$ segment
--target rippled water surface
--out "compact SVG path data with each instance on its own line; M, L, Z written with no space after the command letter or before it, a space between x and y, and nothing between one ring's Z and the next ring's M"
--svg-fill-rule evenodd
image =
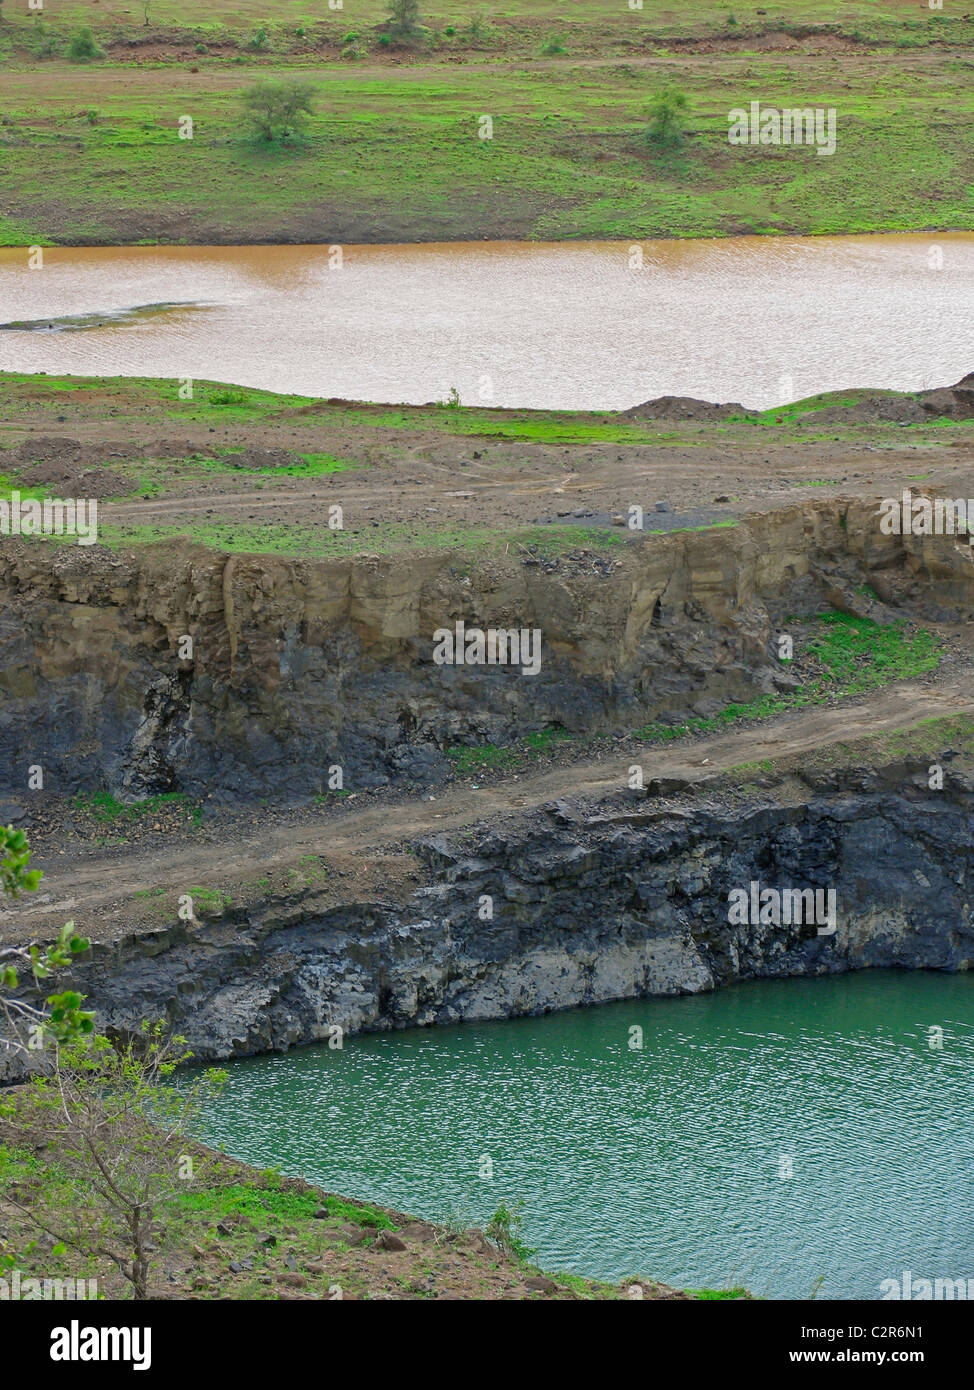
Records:
M0 370L208 378L291 393L398 402L441 400L456 386L464 404L582 409L623 408L665 393L764 407L827 390L856 386L914 389L950 384L974 368L974 234L916 235L643 242L641 269L631 268L631 247L623 243L481 243L342 247L341 269L328 247L296 246L46 249L43 268L30 270L25 249L0 249L0 324L104 316L86 331L8 330L0 333ZM167 304L166 312L116 317L120 311Z
M303 1175L330 1189L431 1218L487 1219L502 1201L524 1200L526 1237L543 1266L614 1278L639 1271L687 1288L743 1284L768 1297L807 1298L818 1284L822 1297L877 1298L887 1277L974 1278L974 980L965 976L871 972L829 979L750 983L707 996L632 1002L534 1019L353 1037L339 1050L317 1047L232 1064L230 1084L204 1125L204 1137L259 1165ZM943 1028L942 1050L930 1048L931 1028ZM492 1182L479 1177L484 1155L493 1162ZM632 1027L642 1028L642 1050L629 1047Z

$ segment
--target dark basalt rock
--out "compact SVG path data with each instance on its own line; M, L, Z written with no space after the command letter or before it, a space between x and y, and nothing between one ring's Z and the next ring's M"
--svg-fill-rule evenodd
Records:
M949 775L943 792L879 789L863 794L840 787L801 805L782 805L757 794L744 809L703 805L680 813L647 802L639 814L556 822L543 810L505 827L504 837L488 831L459 843L443 835L415 845L427 868L427 882L402 909L362 903L318 907L313 893L249 911L230 909L212 921L184 923L94 948L68 977L97 1010L99 1027L124 1034L137 1030L143 1018L168 1018L201 1061L249 1055L327 1039L336 1025L346 1033L536 1014L619 999L710 991L734 980L827 974L870 967L964 971L974 964L974 847L969 834L974 802L970 779ZM838 930L819 936L814 925L729 925L728 894L756 879L766 886L835 889ZM493 917L481 919L483 898L491 898ZM8 1080L20 1064L6 1060Z

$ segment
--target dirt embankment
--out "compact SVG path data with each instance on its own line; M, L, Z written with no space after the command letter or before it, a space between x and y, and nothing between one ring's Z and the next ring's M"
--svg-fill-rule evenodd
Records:
M578 11L558 17L555 33L550 17L528 13L474 16L467 22L423 24L413 39L397 38L388 22L371 22L381 17L381 6L352 27L341 15L296 24L239 25L201 27L171 22L142 23L134 11L89 15L97 44L112 63L131 66L170 64L203 71L247 60L274 73L281 65L340 60L380 71L418 65L466 66L526 59L539 66L595 64L625 59L633 63L662 47L686 55L855 53L901 42L893 14L888 24L863 32L860 16L850 16L843 22L816 22L815 17L772 14L729 20L706 9L684 7L646 25L634 11L608 16ZM925 25L924 42L945 45L960 44L970 37L966 14L939 28ZM39 56L34 26L14 24L8 31L14 53L19 60ZM49 22L46 61L53 61L73 30ZM913 18L913 8L903 5L901 18Z
M348 790L402 783L418 791L450 774L449 748L504 746L544 729L589 735L714 715L729 703L789 689L774 638L786 616L835 609L889 621L898 616L961 624L974 612L974 562L963 538L881 535L874 505L835 500L748 516L738 526L642 537L605 554L543 564L531 553L469 555L461 565L452 551L322 560L219 554L194 546L147 548L122 558L92 548L7 545L0 556L5 692L0 737L7 791L21 792L27 764L44 766L47 789L69 793L101 787L125 798L176 790L221 800L325 796L336 784ZM444 651L442 633L455 637L460 623L465 633L518 633L518 651L506 645L495 661Z
M636 420L570 420L590 434L584 445L557 442L558 420L517 411L485 414L480 435L460 435L468 416L414 409L395 431L380 423L387 410L330 403L256 411L254 420L226 424L214 410L177 439L163 433L168 401L136 385L110 384L76 393L69 437L50 428L65 392L26 392L4 454L20 477L34 468L116 471L133 491L139 474L150 477L156 494L102 503L108 519L171 521L177 534L212 513L241 523L264 506L288 528L299 526L315 501L342 499L353 544L332 555L228 552L187 539L87 549L8 541L0 552L2 813L28 828L46 876L42 894L3 916L4 933L44 934L71 913L99 941L172 921L180 886L240 907L313 889L322 912L370 902L404 904L424 883L412 845L417 835L465 830L491 818L536 814L546 803L604 798L625 784L633 762L658 784L902 724L940 713L970 713L968 628L974 607L974 565L966 538L886 535L878 527L878 496L900 494L924 468L927 489L962 497L969 484L955 461L967 427L923 433L896 425L810 437L760 421L684 419L686 403L647 403ZM800 652L790 670L778 660L777 633L829 608L882 628L903 621L933 625L945 647L939 671L838 708L826 703L690 744L675 742L687 720L707 724L732 701L787 700L805 678L823 674ZM514 667L438 665L432 658L433 633L458 623L542 633L542 667L532 676ZM416 530L391 549L368 551L369 538L410 508ZM295 460L333 455L357 466L327 477L289 475ZM493 507L500 527L461 545L455 527ZM636 499L646 506L647 530L633 534L614 517ZM723 507L730 526L692 530L705 502ZM424 534L418 517L433 506L450 525ZM832 473L840 495L824 495L810 480ZM26 790L28 768L44 769L44 791ZM666 737L649 747L637 734L649 722ZM543 422L554 439L517 438ZM665 443L646 426L666 419Z
M160 1202L149 1247L148 1298L153 1299L230 1299L251 1301L540 1300L688 1299L691 1295L646 1278L633 1277L616 1284L544 1272L510 1246L510 1228L494 1227L489 1237L482 1229L424 1221L397 1211L329 1193L301 1179L261 1172L183 1137L180 1152L192 1155L195 1171L191 1200ZM132 1288L114 1262L103 1255L90 1262L70 1249L55 1251L55 1237L32 1224L30 1211L49 1224L52 1204L63 1221L65 1201L91 1202L88 1196L78 1197L60 1170L47 1127L20 1096L13 1118L0 1119L0 1143L8 1147L7 1169L0 1195L0 1243L18 1252L17 1271L21 1298L42 1297L30 1280L83 1280L79 1298L128 1299Z
M817 975L870 967L964 970L974 967L974 925L967 886L973 867L968 830L974 795L970 703L938 697L925 703L928 723L902 729L919 711L903 694L861 711L858 725L874 732L893 721L903 734L896 753L884 748L868 764L802 760L795 751L835 732L835 718L781 729L776 752L792 762L788 776L730 775L726 759L761 747L736 737L681 780L666 758L657 760L643 789L627 785L625 768L582 771L578 784L547 782L562 797L539 803L540 782L496 795L445 808L437 830L429 809L409 821L355 814L311 836L305 827L283 849L281 835L224 851L223 864L261 875L248 902L192 885L189 878L205 864L198 853L154 863L144 854L122 869L70 866L51 886L79 894L48 909L96 920L102 937L65 977L98 1011L100 1027L131 1034L144 1018L164 1017L187 1037L195 1057L218 1060L327 1039L336 1025L349 1032L528 1015L625 998L705 992L737 979ZM732 892L755 881L833 895L828 919L728 915ZM131 893L135 869L146 884L163 868L166 886L136 890L158 924L133 932L125 911L112 915L105 893ZM303 875L272 895L265 888L274 856L284 852ZM373 881L338 868L356 855L372 860ZM397 883L387 867L413 858L414 881ZM929 727L930 711L954 715L947 725ZM320 856L296 853L314 842Z
M326 805L298 808L209 808L201 824L179 807L160 806L112 826L68 810L55 798L32 810L23 801L2 803L3 816L30 830L35 864L45 872L40 892L6 907L0 917L0 931L9 942L50 937L62 919L73 914L80 928L95 941L108 942L132 932L151 932L177 917L180 891L206 884L201 915L221 914L225 902L246 908L311 892L321 908L372 900L403 905L422 885L421 868L406 847L420 837L448 834L566 809L566 814L595 814L595 807L628 786L634 763L644 770L646 792L655 797L709 792L720 777L740 768L747 783L763 765L810 758L853 741L895 732L920 749L925 721L951 719L974 721L970 674L966 665L951 678L931 683L904 682L860 700L797 712L722 733L651 748L625 747L581 761L567 761L513 777L485 775L456 782L423 799L389 789Z

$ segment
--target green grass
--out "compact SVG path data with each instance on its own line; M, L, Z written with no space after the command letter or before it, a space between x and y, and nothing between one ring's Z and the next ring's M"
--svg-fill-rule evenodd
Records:
M852 391L824 393L763 411L730 418L737 423L748 423L762 428L785 432L793 431L796 437L806 442L835 437L836 431L869 432L909 429L917 432L945 430L962 425L965 421L948 417L933 417L904 425L891 421L842 419L840 415L834 418L815 420L827 411L834 417L835 412L848 411L851 415L863 401L883 397L891 403L905 400L916 401L917 393L882 390L859 389ZM837 480L814 480L798 486L829 486Z
M218 1188L210 1188L178 1195L177 1201L182 1210L210 1215L217 1219L233 1214L243 1215L258 1223L272 1215L283 1222L311 1220L318 1209L327 1208L330 1217L347 1221L366 1228L396 1230L395 1225L382 1210L366 1205L360 1205L332 1196L322 1199L318 1194L277 1189L272 1185L257 1187L237 1183Z
M864 392L830 393L795 402L781 410L741 414L718 425L634 419L610 412L483 409L477 406L446 410L428 407L333 403L319 399L252 389L224 388L220 383L197 380L195 400L178 401L176 383L170 378L56 376L39 373L0 372L5 417L11 424L24 417L53 416L66 408L62 396L71 395L70 408L75 421L102 422L108 409L114 419L138 429L169 429L171 424L192 421L213 426L282 421L316 428L325 425L339 429L399 433L434 429L449 438L478 440L494 438L552 445L618 444L624 447L702 447L725 433L745 437L751 432L771 427L804 442L816 437L813 431L799 429L802 419L825 409L854 409ZM911 427L911 442L942 445L974 434L971 421L925 421ZM860 424L840 420L827 424L828 437L860 438L864 432L902 447L903 431L896 422ZM910 399L910 393L887 392L891 400ZM231 395L232 403L214 406L213 399ZM218 463L224 451L214 450L208 456ZM951 426L952 440L943 441L946 425ZM324 460L333 456L304 454L305 458Z
M221 912L224 908L232 906L232 898L228 894L202 886L197 885L189 887L188 892L193 899L194 907L207 912Z
M265 467L261 468L237 467L232 460L242 450L223 450L220 456L213 457L196 454L190 456L186 461L193 471L218 473L242 478L257 477L273 479L283 477L310 477L334 474L359 467L356 463L323 453L299 454L300 462L279 467Z
M565 1273L553 1273L550 1277L557 1283L571 1290L577 1297L588 1300L593 1297L592 1285L582 1277L567 1272Z
M471 778L495 771L512 771L518 768L529 769L532 759L555 754L562 747L572 742L578 751L583 745L570 731L561 727L554 727L530 733L516 745L505 749L492 744L449 747L446 751L457 777Z
M728 1289L691 1289L685 1290L692 1298L705 1301L724 1300L749 1300L754 1297L748 1290L742 1287L735 1287Z
M18 490L22 501L30 499L41 501L51 496L50 490L39 487L28 486L20 483L14 475L0 472L0 495L8 501L13 490ZM49 539L57 539L55 536Z
M202 816L202 808L194 804L185 793L165 793L154 795L133 803L122 803L109 791L79 793L71 800L73 809L86 812L101 824L113 824L130 823L141 820L167 807L184 809L188 811L194 824L200 823Z
M35 1156L26 1150L6 1145L0 1143L0 1184L6 1185L20 1181L38 1171L41 1166Z
M511 410L488 410L467 406L445 410L420 406L400 407L355 406L327 407L322 404L322 411L346 425L395 430L433 429L455 438L489 438L555 445L580 445L605 443L627 445L664 445L668 443L687 444L686 435L670 423L630 420L611 414L576 411Z
M187 421L236 425L285 424L290 440L300 437L294 426L316 430L369 432L385 453L381 462L368 464L380 481L385 467L399 466L405 446L399 435L433 428L452 440L501 438L521 442L664 449L711 446L728 436L748 442L773 423L774 412L714 425L642 421L606 412L575 412L334 404L311 398L198 381L195 401L178 402L176 382L167 379L62 377L0 372L5 417L13 431L24 423L56 430L53 417L70 409L73 423L102 422L108 413L120 428L147 437ZM406 550L453 551L457 557L494 554L551 561L583 551L620 555L620 547L639 540L628 528L557 523L506 530L499 525L423 521L366 525L346 518L346 530L331 530L329 516L316 508L303 523L221 519L216 498L212 515L189 521L113 521L107 507L100 518L99 541L114 551L183 540L226 553L272 554L307 558L390 554ZM177 494L192 480L218 475L222 490L275 487L275 480L327 476L367 466L362 462L307 448L291 444L300 461L281 469L234 468L231 454L243 446L224 445L180 459L113 461L105 465L123 476L118 500ZM857 405L857 393L836 393L787 406L782 431L822 409ZM903 449L903 432L897 424L829 425L828 436L857 438L867 429L869 439ZM934 421L914 428L910 444L974 443L974 424L955 421L950 440ZM732 518L674 529L647 525L645 535L659 536L736 527L740 522ZM2 466L6 451L0 447L0 496L18 487L26 495L43 498L43 489L19 485L16 468ZM31 537L25 544L74 544L71 537ZM837 479L801 479L794 487L833 486Z
M316 88L306 146L269 152L241 135L237 94L266 70L253 55L225 72L216 88L164 67L126 70L124 82L107 80L102 66L18 62L6 73L0 185L5 211L0 234L3 245L170 241L177 213L180 236L195 240L330 241L339 213L348 241L409 241L493 236L542 239L720 235L745 232L817 234L974 227L970 151L974 126L974 86L946 50L919 67L887 48L863 64L862 55L721 53L702 64L680 55L651 59L648 70L622 61L604 68L574 66L572 60L398 69L348 64L289 68ZM839 146L831 158L818 158L813 149L729 146L727 112L753 98L785 105L836 106ZM688 138L677 161L649 156L642 138L650 93L664 80L686 89L693 111ZM178 139L178 118L190 109L195 119L195 139ZM493 116L493 139L477 139L477 114ZM620 4L620 32L631 37L633 25ZM635 56L652 53L652 44L639 42ZM951 31L974 35L974 21Z
M907 729L869 735L866 740L858 740L849 748L857 748L862 744L868 746L871 758L890 760L900 757L932 757L951 747L968 756L974 756L974 722L967 716L944 716L928 718Z
M617 0L588 0L584 6L569 5L563 0L523 0L501 12L460 5L454 0L422 0L421 16L426 32L414 49L396 49L396 58L421 60L473 47L489 58L502 48L536 56L541 46L579 48L595 44L610 52L623 41L628 46L658 47L662 41L685 36L748 38L775 31L800 34L816 24L865 44L887 44L916 48L963 39L968 30L963 14L927 11L908 0L791 0L785 9L750 0L733 4L733 24L728 6L715 7L711 0L655 0L640 13L621 9ZM304 0L215 0L204 9L188 0L152 0L150 35L185 40L197 61L232 63L244 52L253 52L259 30L267 35L259 47L272 65L325 39L337 48L350 39L374 56L382 50L378 27L387 17L386 0L355 0L354 19ZM8 43L39 45L39 29L59 40L82 25L91 25L102 44L143 27L143 8L119 0L104 0L96 11L87 0L61 0L56 9L51 5L43 22L25 9L8 8Z
M133 546L174 541L181 538L222 552L317 557L363 553L388 554L405 548L454 549L478 549L495 538L495 533L484 528L456 529L417 528L403 524L390 524L359 532L331 530L325 520L316 526L285 523L213 522L169 525L140 524L136 525L99 524L99 541L116 552Z
M334 804L354 795L349 789L330 789L325 792L314 796L313 800L315 804L322 805Z
M903 728L865 735L848 742L836 742L812 754L803 754L798 760L794 756L741 763L724 769L723 777L738 780L759 773L784 774L793 768L799 776L822 763L833 769L866 763L873 767L880 767L899 762L922 766L923 772L949 748L969 758L974 758L974 722L966 715L932 717Z
M653 721L635 732L637 738L648 743L666 743L693 734L717 732L740 721L751 722L838 698L861 694L897 680L915 678L940 666L940 645L938 639L924 628L911 633L903 622L886 625L840 613L819 614L813 635L805 643L806 650L816 658L823 672L796 692L763 695L747 703L731 703L712 717L694 717L674 726Z
M698 525L672 528L652 528L646 533L656 535L683 534L683 533L708 531L718 529L733 529L740 524L737 518L728 518L720 521L703 523Z
M539 756L552 753L558 744L572 741L572 735L568 730L559 727L530 733L524 741L524 746L528 754L532 756Z
M614 550L625 544L632 533L617 528L550 524L517 531L510 537L522 548L545 558L553 558L584 549Z
M472 777L487 771L506 769L514 760L514 751L488 744L477 746L456 746L447 748L446 752L452 763L455 774L459 777Z
M387 523L358 530L331 530L325 519L313 526L285 523L199 522L155 525L151 523L125 524L99 522L99 542L113 550L183 539L228 553L269 554L316 557L359 554L384 555L407 549L528 554L548 559L583 550L613 551L625 543L628 534L609 528L550 525L511 531L482 526L427 527L417 523ZM47 543L50 538L41 537L37 543Z

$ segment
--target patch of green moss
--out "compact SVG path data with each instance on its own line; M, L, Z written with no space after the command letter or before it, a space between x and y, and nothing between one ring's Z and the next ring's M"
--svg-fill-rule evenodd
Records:
M817 659L824 672L795 692L763 695L749 702L731 703L712 717L693 717L676 726L653 722L634 732L636 738L651 743L670 742L688 735L714 732L741 721L755 721L836 698L860 694L897 680L914 678L938 667L940 660L940 642L926 629L909 631L905 622L882 625L870 620L836 612L821 614L816 621L816 629L805 645Z

